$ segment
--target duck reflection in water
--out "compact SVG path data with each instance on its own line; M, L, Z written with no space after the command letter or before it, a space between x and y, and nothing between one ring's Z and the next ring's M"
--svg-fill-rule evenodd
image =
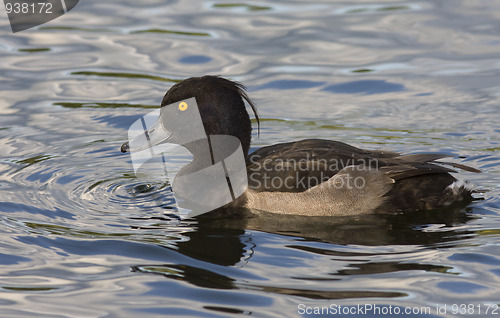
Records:
M235 280L235 273L228 274L225 270L229 267L243 268L252 261L253 255L265 247L260 244L274 244L265 240L267 232L285 237L286 246L273 248L284 248L288 250L287 255L294 251L303 252L320 257L331 257L331 282L346 276L366 275L404 271L449 272L452 268L438 264L391 260L374 262L372 257L380 252L375 250L373 255L366 252L356 253L351 249L347 251L341 247L346 245L365 246L379 246L383 249L388 246L425 246L429 249L458 246L474 232L461 230L459 225L473 219L473 211L455 207L435 211L413 212L402 214L373 214L361 216L325 217L298 216L278 217L271 213L258 213L245 218L214 218L207 214L198 218L198 229L184 234L189 239L175 244L177 248L165 247L166 255L175 252L186 258L184 263L142 264L131 267L134 272L164 276L166 278L187 282L196 286L223 290L240 289L261 290L266 292L298 296L310 299L345 299L370 297L393 298L409 296L401 292L361 290L355 291L330 289L326 290L309 289L305 287L284 286L278 287L259 284L260 278ZM334 263L336 259L353 259L352 264L339 266ZM276 256L275 263L285 267L286 260ZM427 232L426 228L438 224L439 230ZM329 280L326 276L321 280Z

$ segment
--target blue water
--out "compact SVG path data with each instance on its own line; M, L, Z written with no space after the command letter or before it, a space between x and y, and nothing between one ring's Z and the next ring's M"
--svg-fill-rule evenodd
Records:
M407 317L500 316L500 58L500 1L451 1L387 2L275 1L234 2L210 1L85 1L63 16L33 29L12 34L4 9L0 9L0 317L225 317L240 316L267 317L390 316L388 309ZM253 147L306 138L330 138L368 149L386 149L405 153L442 152L455 156L454 160L482 170L481 175L461 171L456 177L468 180L484 192L484 199L465 208L426 213L336 218L283 217L268 215L248 219L180 220L172 217L173 197L164 181L135 176L129 155L120 153L120 146L127 138L127 130L134 121L157 107L167 89L180 79L205 74L216 74L245 83L262 116L260 135L254 132Z

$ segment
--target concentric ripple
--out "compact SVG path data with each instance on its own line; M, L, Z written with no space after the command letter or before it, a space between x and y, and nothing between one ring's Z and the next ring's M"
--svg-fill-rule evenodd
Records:
M181 232L192 230L190 222L185 222L176 217L175 200L168 181L152 181L136 177L129 162L129 157L119 153L119 148L115 143L98 142L88 144L59 154L42 154L11 162L9 171L6 175L8 181L3 183L3 193L9 202L2 202L4 212L10 212L8 216L24 223L28 231L41 231L55 233L63 232L77 235L108 236L119 235L136 236L138 240L148 240L153 236L169 245L169 240L185 240ZM153 229L161 229L160 233L147 233ZM28 217L24 211L30 211Z

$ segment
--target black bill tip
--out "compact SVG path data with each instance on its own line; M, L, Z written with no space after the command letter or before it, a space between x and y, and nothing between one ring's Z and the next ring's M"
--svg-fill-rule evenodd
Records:
M129 143L128 141L124 143L121 147L121 152L124 153L128 152L130 148L129 147Z

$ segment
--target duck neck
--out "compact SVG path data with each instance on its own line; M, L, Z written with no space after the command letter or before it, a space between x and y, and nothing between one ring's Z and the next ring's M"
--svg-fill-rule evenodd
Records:
M209 138L205 138L182 145L193 155L193 160L178 173L187 173L197 171L204 168L214 164L213 156L212 151L210 144Z

